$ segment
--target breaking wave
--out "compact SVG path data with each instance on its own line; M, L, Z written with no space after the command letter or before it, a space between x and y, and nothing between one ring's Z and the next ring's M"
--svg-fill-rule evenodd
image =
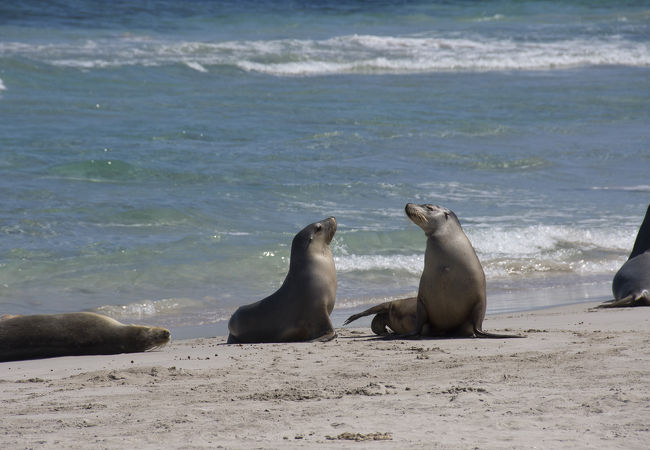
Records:
M456 71L461 72L527 70L547 70L599 65L650 66L650 43L627 40L620 37L600 38L579 38L551 41L526 41L475 36L470 38L420 35L399 37L367 35L348 35L319 40L284 39L276 40L207 42L170 42L153 38L128 35L106 39L38 44L11 42L0 43L0 57L24 57L57 66L84 69L112 68L126 66L162 66L180 64L202 73L224 67L279 76L306 76L344 74L423 73Z
M466 231L480 259L488 278L495 277L517 277L543 273L562 273L593 274L614 273L625 260L634 241L636 230L623 228L615 230L594 228L590 229L556 225L552 226L533 225L524 227L514 227L510 229L499 227L471 228ZM422 242L422 252L404 254L382 255L371 255L345 254L336 256L335 261L338 273L351 275L374 272L391 272L400 276L419 276L424 266L424 242Z

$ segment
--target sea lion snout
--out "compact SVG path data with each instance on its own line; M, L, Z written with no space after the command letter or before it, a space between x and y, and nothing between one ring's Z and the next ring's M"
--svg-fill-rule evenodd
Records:
M332 216L327 219L326 219L329 223L329 235L328 244L332 240L337 230L337 223L336 218Z
M158 337L161 341L168 342L171 336L171 334L169 330L165 329L161 329L158 333Z
M405 212L408 218L411 220L417 225L423 228L428 224L429 220L427 214L432 211L439 209L439 207L431 205L420 205L412 203L408 203L405 207Z
M330 244L336 232L337 228L337 223L336 218L332 216L328 218L314 224L312 224L314 232L310 239L312 239L318 234L322 232L325 234L323 240L326 246Z

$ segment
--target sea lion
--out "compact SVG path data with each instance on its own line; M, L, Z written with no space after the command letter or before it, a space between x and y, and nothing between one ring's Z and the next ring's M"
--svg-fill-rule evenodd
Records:
M385 302L372 307L360 313L352 315L345 321L343 325L347 325L353 321L365 316L376 314L371 323L371 328L374 333L378 335L386 335L391 334L387 327L394 333L399 334L406 334L410 332L414 329L416 322L417 297L407 298Z
M613 299L599 306L601 308L637 306L650 306L650 206L649 204L644 219L639 229L632 251L627 260L615 275L612 283Z
M126 325L106 316L90 312L74 312L72 313L36 315L5 315L0 320L0 362L8 361L78 355L111 354L141 352L163 346L170 340L170 332L165 328L136 325Z
M427 239L424 268L419 285L417 301L415 326L409 335L454 336L463 337L498 338L523 337L521 336L494 334L481 331L486 309L486 284L484 272L478 258L455 213L446 208L429 204L419 205L408 203L405 208L406 215L425 232Z
M325 341L331 340L336 336L329 317L335 303L337 284L336 274L333 256L329 246L336 231L337 223L334 216L324 220L310 224L300 231L293 239L291 250L289 271L281 287L273 294L255 303L239 307L231 317L228 324L229 332L228 343L249 343L306 341L310 340Z

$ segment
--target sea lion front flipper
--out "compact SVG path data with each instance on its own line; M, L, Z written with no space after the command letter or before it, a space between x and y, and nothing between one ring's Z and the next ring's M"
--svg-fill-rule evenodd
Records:
M5 320L17 317L20 317L20 315L6 314L2 314L4 315L0 316L0 320Z
M317 338L311 340L310 342L328 342L336 338L337 337L337 333L332 329L332 330Z

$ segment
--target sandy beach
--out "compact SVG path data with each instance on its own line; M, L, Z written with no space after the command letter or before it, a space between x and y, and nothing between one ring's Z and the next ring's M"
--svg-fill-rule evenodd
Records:
M0 363L1 408L0 441L1 448L240 448L328 447L335 448L647 448L650 431L650 308L611 310L591 310L598 303L584 303L562 307L485 317L484 330L527 334L527 339L380 340L366 328L340 328L336 339L328 343L224 345L225 337L178 340L156 352L108 356L70 357Z

